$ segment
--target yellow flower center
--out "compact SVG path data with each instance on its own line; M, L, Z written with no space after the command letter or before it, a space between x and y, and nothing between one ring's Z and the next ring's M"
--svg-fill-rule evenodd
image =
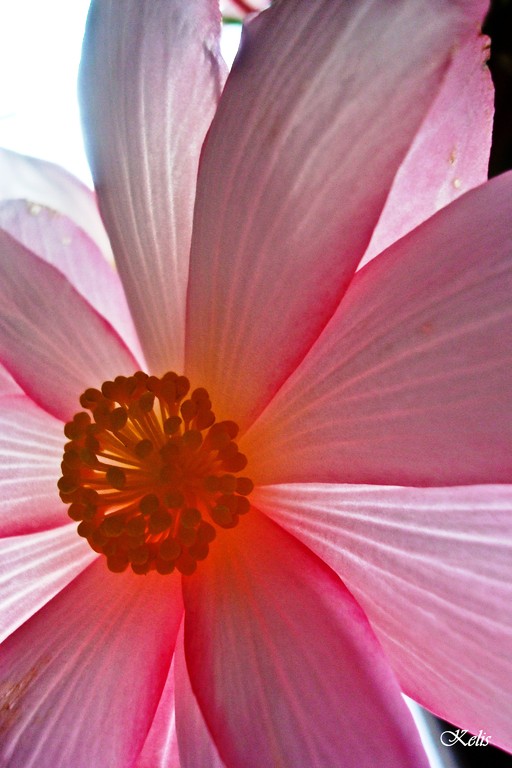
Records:
M65 425L64 432L69 441L64 446L61 477L58 483L61 499L69 505L68 514L78 525L78 534L85 537L94 551L105 554L110 571L122 572L130 565L135 574L145 574L152 569L166 575L176 569L185 576L194 572L198 561L205 559L218 528L231 528L237 524L239 516L249 511L250 505L247 496L254 486L250 478L237 476L248 462L234 442L239 428L234 421L216 422L208 392L203 388L194 389L189 397L190 384L187 378L170 371L160 378L138 371L131 377L120 376L103 384L101 390L87 389L80 398L80 404L91 412L81 411Z

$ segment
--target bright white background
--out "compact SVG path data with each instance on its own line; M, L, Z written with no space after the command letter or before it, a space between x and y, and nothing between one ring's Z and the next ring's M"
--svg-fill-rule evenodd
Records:
M59 163L91 185L91 181L82 143L76 87L79 59L89 0L0 0L0 146ZM228 25L224 29L223 50L226 58L230 63L238 45L239 26Z
M82 40L89 0L0 0L0 145L27 154L58 162L85 180L90 179L82 145L76 89L76 80Z

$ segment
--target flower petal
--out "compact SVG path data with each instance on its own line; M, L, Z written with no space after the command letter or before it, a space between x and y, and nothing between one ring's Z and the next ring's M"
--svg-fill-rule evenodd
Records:
M362 261L361 266L463 193L486 181L492 133L494 105L494 91L489 70L485 63L488 56L488 37L475 37L470 39L455 54L442 86L407 155L398 172L369 246Z
M176 730L174 673L176 653L175 652L156 712L142 750L135 764L135 768L182 768L180 763ZM181 631L178 635L178 641Z
M142 578L131 573L111 574L101 558L90 566L37 614L6 640L0 649L0 683L4 704L0 714L3 739L1 753L4 766L37 766L41 768L89 768L93 766L130 766L142 746L152 720L168 672L176 635L181 621L182 609L178 579L164 578L152 573Z
M58 211L71 219L94 240L104 255L111 259L111 250L109 241L99 214L95 195L88 187L71 174L59 166L49 162L19 154L12 151L0 148L0 200L25 199Z
M225 67L218 51L220 20L218 5L212 0L199 0L193 3L180 0L153 0L149 3L131 0L121 3L103 0L92 4L87 25L81 74L81 98L90 161L103 215L110 237L119 270L147 360L154 373L162 373L171 368L183 369L183 344L185 301L192 220L199 153L222 87Z
M336 571L364 609L394 667L405 692L442 717L476 734L482 729L492 736L492 743L512 750L512 566L512 486L489 486L429 488L316 485L288 485L258 488L253 495L264 511L310 547Z
M37 257L0 229L0 360L24 390L42 407L57 418L66 420L79 410L78 396L88 387L100 385L105 379L121 374L131 374L138 368L138 364L111 326L78 294L61 272Z
M17 629L79 574L98 555L76 534L76 525L64 525L57 529L0 539L0 643Z
M120 280L116 271L105 259L97 246L86 233L65 216L40 205L21 200L0 203L0 227L38 256L58 269L66 276L73 287L104 317L108 320L139 359L143 359L139 343Z
M186 369L190 377L211 389L219 413L246 425L254 419L314 342L335 309L369 241L395 175L440 86L457 42L476 35L477 19L467 5L428 0L394 1L291 0L277 4L248 23L240 52L232 70L205 145L199 175L188 294ZM233 415L233 401L240 411Z
M181 763L181 768L225 768L225 764L220 758L216 747L209 732L192 689L184 655L183 640L182 636L178 638L175 655L176 715L176 725Z
M28 533L55 527L69 522L65 507L59 498L57 488L64 443L63 424L38 406L23 393L0 398L0 536L9 536Z
M136 768L224 768L224 764L221 760L209 733L191 687L184 656L183 643L183 632L181 627L177 640L175 652L167 680L154 718L143 749L136 764Z
M355 482L408 485L450 485L510 481L512 469L512 422L509 405L512 399L512 231L510 224L512 174L506 174L464 195L386 251L357 274L338 311L313 350L287 382L240 446L251 459L251 476L261 482Z
M270 0L221 0L220 5L223 17L230 19L243 19L249 14L259 11L265 8L270 4Z
M196 574L184 581L185 617L185 651L192 687L221 757L228 766L244 768L267 766L342 766L358 768L380 765L385 754L388 765L418 767L426 764L412 720L362 611L332 571L281 529L253 510L237 527L216 539L209 555Z
M8 396L15 394L21 394L22 392L21 388L17 385L15 381L6 369L0 363L0 397Z

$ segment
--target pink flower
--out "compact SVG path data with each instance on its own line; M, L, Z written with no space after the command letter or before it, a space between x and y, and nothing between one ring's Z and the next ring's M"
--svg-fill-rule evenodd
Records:
M217 49L218 13L212 1L93 1L82 72L84 119L98 198L121 280L99 251L104 239L86 190L52 167L52 208L12 200L0 206L0 279L1 568L0 722L2 765L45 768L148 768L176 766L424 766L426 761L399 689L453 722L511 750L511 467L511 175L473 188L485 179L492 97L478 25L486 9L485 2L287 0L252 20L228 83ZM217 421L236 420L252 480L251 509L234 528L221 529L193 575L113 573L77 533L55 491L64 442L61 426L78 411L82 391L140 368L158 377L173 369L210 393ZM2 162L39 187L36 204L49 200L37 162L4 154Z
M224 17L228 19L242 19L252 13L260 11L268 7L270 4L269 0L220 0L221 11Z

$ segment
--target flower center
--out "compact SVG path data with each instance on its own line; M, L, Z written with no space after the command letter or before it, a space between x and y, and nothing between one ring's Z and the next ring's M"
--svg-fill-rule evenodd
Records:
M188 378L169 371L161 379L138 371L131 377L120 376L103 384L101 390L87 389L80 398L80 404L91 412L81 411L65 425L64 432L69 441L64 446L61 477L58 483L61 499L69 505L68 514L78 525L78 532L96 552L105 554L110 571L122 572L130 565L135 574L145 574L152 569L166 575L176 569L185 576L194 572L198 561L205 559L218 528L232 528L250 507L247 497L254 485L249 478L236 475L246 467L247 461L234 442L239 426L233 421L216 422L208 392L203 388L196 389L185 399L191 387Z

